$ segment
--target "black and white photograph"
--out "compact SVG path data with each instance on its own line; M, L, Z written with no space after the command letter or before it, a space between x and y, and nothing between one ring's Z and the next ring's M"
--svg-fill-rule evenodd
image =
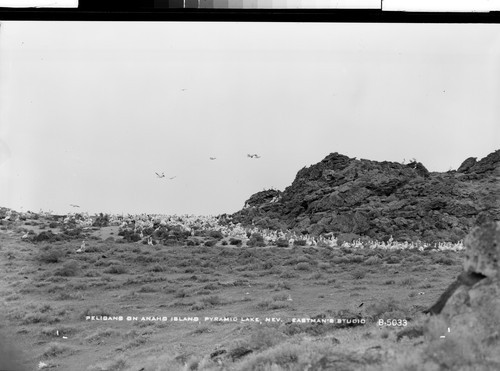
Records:
M106 371L247 370L275 371L354 370L379 371L500 370L500 25L456 23L212 22L0 21L0 370Z

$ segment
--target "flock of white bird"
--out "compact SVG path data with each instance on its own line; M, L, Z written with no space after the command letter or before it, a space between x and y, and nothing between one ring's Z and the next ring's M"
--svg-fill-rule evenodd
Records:
M226 238L237 238L242 240L243 246L249 240L249 236L255 233L262 235L266 245L271 246L276 245L278 240L286 240L290 246L296 245L296 241L305 241L301 243L308 247L350 248L359 249L382 249L386 250L415 249L422 251L427 249L459 251L464 249L463 240L456 243L442 242L433 245L420 242L397 242L391 237L387 242L372 240L354 240L350 242L339 242L332 232L316 236L299 234L291 230L273 230L254 227L245 227L238 223L233 223L230 217L226 217L226 223L221 223L220 218L215 216L145 214L129 215L109 215L109 224L124 229L132 230L136 233L150 245L154 245L152 233L145 234L146 230L150 231L156 226L155 231L163 227L178 227L194 236L196 230L202 230L219 231ZM87 230L91 228L95 218L86 213L72 213L65 216L63 223L71 223L82 229ZM10 210L2 220L18 220L23 213L16 213L15 218ZM77 251L81 252L85 251L85 240ZM28 238L29 234L27 231L22 237L24 239ZM51 215L46 212L46 216Z
M194 236L196 230L204 230L219 231L226 238L236 238L241 239L244 246L252 234L257 233L262 236L267 246L275 246L278 240L284 240L288 242L289 246L293 246L298 240L308 247L346 248L361 249L367 248L372 249L397 250L402 249L416 249L423 251L427 249L459 251L464 249L463 240L456 243L442 242L433 245L419 242L397 242L392 237L386 242L373 240L367 241L358 239L351 242L339 242L332 232L316 236L300 234L291 230L273 230L254 227L245 227L238 223L233 223L230 217L226 217L227 223L221 223L218 216L178 215L146 214L137 215L110 215L110 225L119 226L119 228L132 230L139 235L142 239L146 238L149 245L153 244L152 234L144 235L146 229L151 230L156 224L154 231L164 227L178 227ZM77 221L84 228L92 224L86 218L92 219L87 214L83 214L83 220Z

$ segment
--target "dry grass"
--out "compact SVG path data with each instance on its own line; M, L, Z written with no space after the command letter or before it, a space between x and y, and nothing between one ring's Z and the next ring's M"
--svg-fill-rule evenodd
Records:
M303 246L277 248L237 247L238 242L225 246L148 246L141 243L123 243L115 232L116 241L87 238L89 248L83 253L75 253L82 240L33 244L21 241L19 236L8 237L1 234L0 291L5 299L6 319L34 349L28 362L33 369L44 358L53 370L151 370L186 370L192 367L201 370L220 370L223 366L230 370L295 370L328 368L338 364L347 369L398 369L369 357L368 347L379 346L397 353L391 364L407 370L418 369L419 361L429 367L441 367L438 358L441 354L447 368L456 366L453 356L466 365L479 360L473 356L474 344L473 340L460 344L456 338L435 348L435 356L421 354L442 330L441 324L430 325L422 345L413 345L418 339L396 341L398 327L377 328L377 319L409 318L415 323L423 322L414 308L431 305L460 268L461 253L423 254L418 251L399 252L349 249L311 248ZM350 315L360 314L368 320L364 326L342 328L324 324L288 323L293 318L309 318L320 313L326 318L336 318L343 309ZM134 316L201 317L200 322L148 321L89 321L88 316L117 316ZM204 317L234 316L240 319L235 322L204 321ZM260 318L260 323L242 322L240 318ZM441 278L431 284L424 279L431 276ZM265 318L279 318L279 323L264 322ZM201 241L220 238L206 235ZM257 235L254 239L256 246L262 241ZM421 289L425 289L425 295L414 295ZM225 350L218 355L211 357L217 350Z

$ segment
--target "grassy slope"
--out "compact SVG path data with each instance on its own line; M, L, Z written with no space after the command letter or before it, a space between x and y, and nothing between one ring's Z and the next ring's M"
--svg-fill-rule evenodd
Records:
M51 370L93 370L110 369L139 370L182 369L183 365L202 360L200 369L223 369L215 362L206 360L215 349L225 349L229 353L237 347L254 350L252 354L234 363L225 356L218 357L230 369L254 369L266 364L265 359L271 359L299 343L298 350L320 355L322 349L344 352L362 352L371 347L390 355L422 346L423 337L396 342L395 334L400 328L380 328L372 319L360 327L345 329L325 328L320 341L305 330L312 331L317 327L308 325L233 323L111 322L85 321L83 315L90 314L149 316L169 316L306 317L322 314L334 319L339 310L376 316L379 311L388 318L418 317L418 310L431 305L461 270L462 253L427 253L403 251L357 251L301 248L285 249L281 248L177 247L153 246L105 241L101 237L117 236L117 231L108 228L94 232L95 238L87 242L88 250L84 253L76 253L81 241L34 244L20 240L22 233L13 231L18 225L0 229L0 293L4 323L3 334L18 351L26 350L21 356L31 371L41 361L54 366ZM359 365L368 367L371 362L363 357ZM332 336L339 340L340 344L332 345ZM390 302L398 307L391 313ZM56 254L59 262L49 262ZM292 335L291 326L300 333ZM315 363L315 358L303 362Z

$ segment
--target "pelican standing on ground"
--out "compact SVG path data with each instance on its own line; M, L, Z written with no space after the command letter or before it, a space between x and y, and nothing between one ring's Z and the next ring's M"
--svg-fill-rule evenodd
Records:
M86 247L85 242L85 240L83 240L83 241L80 248L76 251L77 253L84 252Z

